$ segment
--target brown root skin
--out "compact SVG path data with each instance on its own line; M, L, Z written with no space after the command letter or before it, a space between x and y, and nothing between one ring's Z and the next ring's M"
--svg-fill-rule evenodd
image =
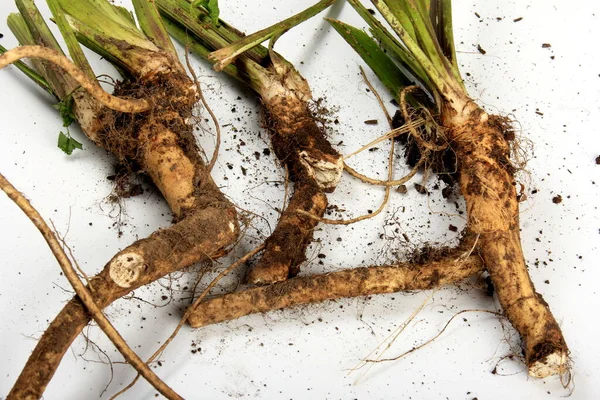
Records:
M101 124L96 139L101 146L111 151L121 160L135 165L150 175L165 197L179 222L168 228L158 230L146 239L139 240L117 254L92 281L90 289L98 306L102 308L135 289L202 260L211 260L227 254L229 247L238 239L239 227L236 211L212 180L199 154L191 127L187 122L196 99L194 84L186 75L176 72L167 74L153 74L150 81L121 84L116 91L128 97L151 99L154 108L146 112L135 114L124 114L105 109L98 120ZM79 299L75 297L62 310L39 341L7 399L39 399L69 346L91 319ZM167 65L163 71L178 71Z
M327 205L327 199L324 193L334 191L341 177L343 170L343 158L329 143L310 110L307 102L311 97L310 90L304 79L294 70L275 62L273 84L260 93L265 105L273 149L280 162L286 166L290 172L290 178L296 185L288 207L283 212L273 233L266 241L266 248L262 258L249 274L248 279L253 284L269 284L282 281L297 274L301 265L306 259L305 253L313 238L313 231L319 220L300 215L296 211L303 210L315 217L322 217Z
M199 304L188 319L189 324L194 328L235 319L253 313L266 312L290 307L296 305L313 303L326 300L411 290L422 290L431 289L459 281L483 270L483 262L478 255L469 255L470 251L463 248L451 252L436 260L428 260L425 264L404 263L388 266L349 269L321 275L294 278L268 286L258 287L213 298Z
M514 177L515 169L510 160L510 149L505 132L508 124L500 117L488 116L481 108L471 112L471 118L464 124L452 127L449 132L449 139L457 157L460 187L466 201L468 214L468 228L474 233L480 235L479 248L487 269L494 284L498 298L508 318L523 339L526 361L531 376L541 377L568 372L567 362L569 351L560 329L547 304L535 290L527 270L521 246L519 231L519 215L516 185ZM445 122L463 119L452 115Z
M343 158L331 145L325 137L323 130L318 126L306 102L293 95L289 95L277 96L265 104L268 114L268 123L272 134L271 138L274 150L279 160L288 166L291 178L294 182L312 179L323 192L333 192L340 180L343 169Z
M310 245L313 235L313 231L318 221L299 215L297 210L303 210L319 218L324 214L327 204L327 197L314 185L303 183L297 183L294 193L288 206L281 216L276 229L266 242L266 248L258 264L253 267L249 274L248 280L255 284L269 284L282 281L294 276L299 272L299 267L306 259L306 248Z

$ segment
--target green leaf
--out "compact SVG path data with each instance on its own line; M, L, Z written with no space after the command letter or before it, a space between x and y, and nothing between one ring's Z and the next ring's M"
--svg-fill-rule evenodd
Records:
M396 97L401 89L405 87L414 84L392 60L384 53L373 39L363 31L337 20L330 19L326 19L334 28L353 48L361 57L365 62L375 73L387 89Z
M72 138L69 134L66 135L61 131L58 138L58 147L64 152L68 155L71 155L76 148L82 150L83 148L82 144L76 140Z
M192 4L193 9L198 6L201 6L207 10L210 18L214 25L218 25L219 19L219 14L220 12L218 4L218 0L195 0Z
M61 101L53 106L54 108L58 110L63 120L63 127L67 127L77 120L75 115L73 112L73 108L74 102L73 97L70 93Z

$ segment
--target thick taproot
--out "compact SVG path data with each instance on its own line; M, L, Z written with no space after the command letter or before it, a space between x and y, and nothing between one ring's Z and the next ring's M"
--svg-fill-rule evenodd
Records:
M468 215L468 228L479 237L480 252L495 287L498 298L509 320L522 337L529 374L537 378L565 372L569 352L561 331L547 304L536 291L527 270L520 240L519 227L519 213L514 168L510 158L509 134L506 123L502 118L488 115L480 111L473 113L473 119L450 131L450 140L458 162L459 181L462 193L466 200Z

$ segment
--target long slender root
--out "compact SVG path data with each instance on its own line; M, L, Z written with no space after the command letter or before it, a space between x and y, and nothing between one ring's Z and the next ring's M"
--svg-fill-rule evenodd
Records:
M48 244L66 277L73 287L78 297L85 306L89 314L108 337L130 365L162 394L169 399L174 400L183 399L157 376L129 346L95 303L93 296L80 280L68 257L60 245L59 241L38 212L30 203L4 176L0 173L0 187L22 210L38 229Z
M145 99L125 99L113 96L106 92L94 81L89 78L74 64L64 56L55 50L41 46L21 46L8 51L0 56L0 69L1 69L23 58L36 58L45 60L58 66L64 70L69 76L83 87L87 91L99 102L108 108L125 113L139 113L149 110L151 106Z
M358 66L362 77L369 89L375 96L380 107L385 116L389 126L392 128L393 120L386 108L383 100L381 96L371 83L368 78L362 66Z
M199 304L188 319L191 326L196 328L207 325L235 319L249 314L282 309L296 305L312 303L327 300L409 290L420 290L429 289L456 282L483 270L483 263L479 256L471 255L466 258L455 254L422 264L405 263L389 266L350 269L321 275L294 278L268 286L258 287L213 298Z
M404 134L410 133L411 129L415 129L421 127L426 121L421 118L417 118L412 120L408 121L403 125L397 128L391 129L390 131L378 138L361 147L355 151L344 156L344 160L350 158L388 139L392 139Z
M344 163L344 169L352 176L360 180L365 183L381 186L399 186L405 184L410 181L424 164L427 159L427 153L424 153L422 157L416 165L412 169L408 174L401 178L396 180L379 180L368 177L358 172L348 165Z

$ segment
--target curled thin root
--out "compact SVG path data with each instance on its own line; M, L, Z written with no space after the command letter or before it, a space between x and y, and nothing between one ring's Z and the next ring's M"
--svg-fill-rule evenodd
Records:
M402 185L408 182L416 174L427 159L430 152L426 150L419 161L408 174L401 178L397 180L379 180L368 177L360 173L345 163L344 164L344 169L352 176L360 180L365 183L381 186L397 186Z
M381 205L376 211L369 214L363 215L359 217L347 220L336 220L328 219L316 216L303 210L296 211L300 214L319 221L323 223L337 225L347 225L362 221L363 220L375 217L376 216L381 213L387 204L390 196L391 185L387 185L385 188L385 194L384 199ZM388 181L393 181L393 166L395 142L392 140L388 160Z
M88 77L74 64L63 55L55 50L41 46L20 46L8 51L0 56L0 69L23 58L36 58L43 59L56 65L64 70L67 74L70 77L84 88L92 97L105 106L116 111L127 113L137 113L146 111L150 109L150 104L145 99L125 99L113 96L103 90L96 82Z
M391 128L393 122L392 118L387 110L381 97L377 90L375 89L367 77L365 72L361 65L360 67L359 65L360 72L366 84L375 96Z
M414 138L418 145L423 148L427 149L431 151L442 151L448 148L448 144L440 145L434 144L427 141L423 139L419 133L411 123L407 124L411 134ZM406 101L406 95L411 92L420 88L416 85L412 85L405 88L400 92L400 104L403 117L405 121L411 121L411 117L408 111L408 107Z

